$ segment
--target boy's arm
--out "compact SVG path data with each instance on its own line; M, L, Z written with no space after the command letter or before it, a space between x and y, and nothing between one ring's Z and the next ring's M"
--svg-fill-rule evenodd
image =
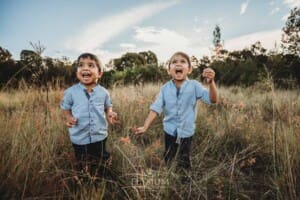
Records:
M208 79L209 87L209 96L212 103L216 103L217 101L217 95L218 97L216 85L214 80L215 76L215 73L213 69L211 68L205 68L202 75L207 79Z
M77 119L73 117L72 112L71 114L71 110L63 110L63 114L65 117L67 122L66 123L66 124L69 128L77 124Z
M147 117L145 121L143 126L141 127L136 128L132 131L134 131L134 134L141 134L147 131L147 130L151 124L158 114L158 113L152 110L150 110L150 112Z
M212 103L216 103L217 102L218 94L217 88L215 83L214 79L212 79L209 85L209 91L210 99Z
M106 117L107 119L110 124L113 124L117 122L117 113L112 110L112 107L108 107L105 109Z

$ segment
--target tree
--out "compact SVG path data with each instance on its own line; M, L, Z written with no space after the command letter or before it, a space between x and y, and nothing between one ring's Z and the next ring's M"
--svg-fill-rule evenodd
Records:
M221 43L221 30L219 26L220 25L216 25L216 26L213 32L213 44L214 46L212 60L223 60L228 56L228 52L227 51L223 51L223 45Z
M12 55L11 54L8 50L1 47L0 48L0 63L7 62L7 61L12 59Z
M142 52L139 52L140 55L143 56L144 59L146 64L151 64L158 65L158 61L157 57L155 53L151 51L146 51Z
M199 65L199 61L193 54L190 59L192 67L195 68L197 68Z
M262 45L260 41L259 41L255 42L255 43L251 45L250 49L253 55L257 56L258 55L265 55L266 51L267 51Z
M20 56L20 61L23 69L22 74L23 72L23 78L29 82L30 84L41 85L41 81L40 79L44 72L43 62L42 58L39 54L34 51L30 50L22 50Z
M290 14L282 30L283 30L282 39L282 47L284 54L288 54L299 55L300 53L300 8L295 7L295 8L291 10Z
M129 52L125 54L120 58L114 60L115 69L119 71L124 71L125 69L132 68L137 67L135 66L145 65L146 62L143 56L137 53L133 53Z
M215 48L221 46L221 31L219 25L216 25L216 26L213 32L213 43L215 47Z
M1 87L8 84L9 81L14 75L18 70L18 67L13 59L11 54L8 50L1 47L0 48L0 87ZM13 81L10 81L10 85L14 85Z

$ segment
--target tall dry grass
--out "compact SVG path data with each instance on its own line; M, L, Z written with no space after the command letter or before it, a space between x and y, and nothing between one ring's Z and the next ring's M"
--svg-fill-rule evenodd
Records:
M300 90L287 91L275 90L271 84L265 84L246 89L237 87L225 88L221 87L219 91L220 100L218 104L210 106L199 103L196 133L193 139L192 150L192 170L188 175L192 182L188 185L182 185L180 181L180 175L176 173L176 162L170 167L166 167L161 159L164 148L162 125L162 116L158 117L154 122L148 132L141 136L134 136L131 132L132 127L142 125L149 111L149 106L159 90L161 84L151 84L141 87L130 86L113 88L110 92L114 105L114 110L118 113L120 123L109 128L108 148L113 157L113 162L105 177L94 178L84 174L79 174L74 169L73 164L74 158L70 141L59 106L64 90L54 89L49 91L48 95L44 92L26 88L16 91L0 92L0 150L1 154L0 165L0 199L145 199L295 199L299 199L300 193L300 148L298 144L300 140Z

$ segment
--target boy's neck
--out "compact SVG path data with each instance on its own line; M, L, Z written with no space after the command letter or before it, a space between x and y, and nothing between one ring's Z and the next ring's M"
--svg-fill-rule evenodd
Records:
M87 89L85 90L89 93L91 93L93 89L97 84L93 84L87 85L81 84Z
M181 86L187 79L181 80L174 80L173 78L174 85L175 83L176 88L180 88Z

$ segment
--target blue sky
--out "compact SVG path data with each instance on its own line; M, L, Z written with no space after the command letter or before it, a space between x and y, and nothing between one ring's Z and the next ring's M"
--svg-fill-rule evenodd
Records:
M221 38L224 42L224 47L229 50L238 50L249 46L259 39L265 48L270 49L274 48L275 41L279 43L283 27L291 9L296 6L300 7L300 0L229 0L225 1L209 0L116 0L0 0L0 46L9 50L15 59L19 59L20 52L24 49L32 49L29 42L35 43L39 42L47 48L42 55L57 58L66 56L73 60L81 53L87 51L95 53L106 64L110 59L119 57L126 52L137 52L150 50L155 53L161 62L165 61L176 51L184 51L199 58L205 55L210 55L212 51L213 30L218 23L221 29Z

